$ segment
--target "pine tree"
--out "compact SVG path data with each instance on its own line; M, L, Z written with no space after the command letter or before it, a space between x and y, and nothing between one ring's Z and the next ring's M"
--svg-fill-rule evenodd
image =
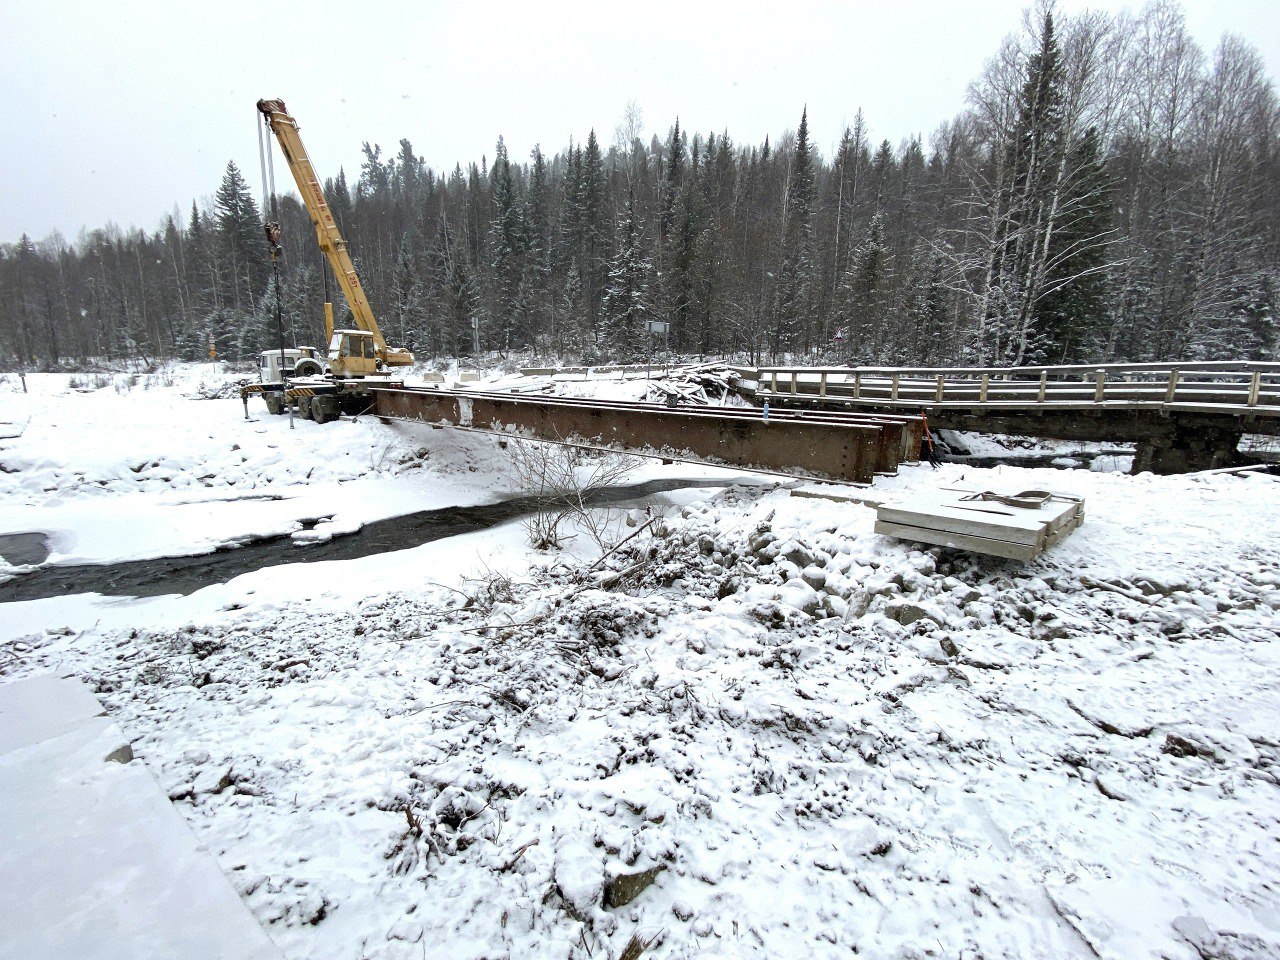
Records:
M277 276L268 276L266 287L255 311L236 327L233 343L233 353L226 359L245 360L252 359L263 351L281 346L281 323L277 319ZM281 307L280 321L283 321L284 284L282 280L280 289ZM285 347L291 347L291 343L285 343Z
M670 234L674 221L674 210L683 176L684 168L684 154L683 135L680 128L679 118L677 117L672 130L662 171L663 186L661 195L662 211L660 222L660 237L664 242Z
M911 258L910 275L906 304L906 330L909 334L909 343L894 344L906 348L904 353L894 358L894 362L928 366L944 361L954 355L953 331L948 328L948 292L944 275L944 261L941 255L922 242L916 246Z

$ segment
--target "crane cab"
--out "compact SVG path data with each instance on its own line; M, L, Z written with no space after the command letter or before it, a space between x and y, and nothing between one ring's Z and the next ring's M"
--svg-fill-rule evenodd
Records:
M376 344L372 332L349 329L334 330L329 346L328 362L331 373L336 377L363 377L378 374L380 365L376 355Z

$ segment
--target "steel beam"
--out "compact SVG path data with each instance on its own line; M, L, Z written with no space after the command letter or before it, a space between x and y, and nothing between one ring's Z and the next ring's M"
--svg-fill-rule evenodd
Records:
M782 471L801 471L847 481L870 483L877 473L894 473L900 462L918 460L922 430L917 417L770 410L766 420L760 410L724 407L670 407L666 405L407 387L374 389L374 413L380 417L472 428L540 440L572 443L742 467Z

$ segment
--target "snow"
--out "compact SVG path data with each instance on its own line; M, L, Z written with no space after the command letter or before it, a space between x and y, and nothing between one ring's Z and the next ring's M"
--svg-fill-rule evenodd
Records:
M530 551L519 522L376 557L268 568L192 594L137 600L79 595L5 605L0 622L0 670L7 681L50 670L86 679L256 916L290 957L618 957L634 933L658 956L1106 957L1270 957L1280 952L1277 833L1280 817L1280 651L1280 488L1268 477L1178 477L949 464L906 469L855 495L870 502L950 482L996 489L1049 489L1087 499L1086 525L1031 565L920 547L877 535L866 504L791 494L849 495L849 489L812 483L682 491L653 506L665 517L603 561L584 537L560 554ZM365 422L318 425L262 415L245 424L238 399L198 400L180 375L172 386L80 395L36 377L27 430L0 448L0 532L49 531L56 563L194 552L324 515L347 525L440 503L479 503L517 487L502 452L485 436ZM612 878L655 871L650 885L624 906L605 906Z

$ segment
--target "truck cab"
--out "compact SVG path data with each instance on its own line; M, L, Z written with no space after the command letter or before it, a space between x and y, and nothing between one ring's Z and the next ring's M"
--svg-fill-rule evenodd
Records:
M297 376L312 376L322 372L322 368L315 356L316 351L310 347L269 350L260 354L260 383L265 386L282 387L285 379L291 379Z

